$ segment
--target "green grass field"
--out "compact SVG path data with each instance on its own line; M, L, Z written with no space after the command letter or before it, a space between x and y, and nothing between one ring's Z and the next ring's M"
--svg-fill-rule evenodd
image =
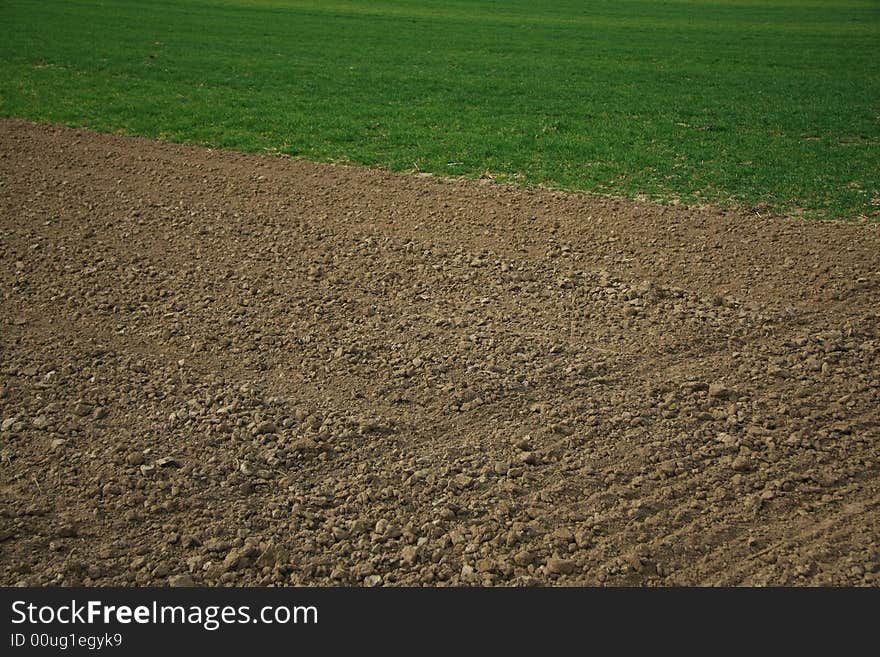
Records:
M880 2L876 0L563 0L150 0L0 0L0 115L239 150L467 176L484 175L524 184L657 199L744 205L767 203L779 211L814 216L880 220Z

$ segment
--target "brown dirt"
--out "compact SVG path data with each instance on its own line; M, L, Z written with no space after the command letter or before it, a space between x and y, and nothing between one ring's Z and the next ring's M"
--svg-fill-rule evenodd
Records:
M814 223L706 208L669 207L227 153L2 120L0 127L0 254L2 258L2 374L0 378L0 583L41 585L256 584L362 585L697 584L879 585L880 581L880 232L877 227Z

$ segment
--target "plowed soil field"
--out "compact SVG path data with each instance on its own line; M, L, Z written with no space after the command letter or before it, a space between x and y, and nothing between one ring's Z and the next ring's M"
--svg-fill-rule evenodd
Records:
M880 583L880 232L879 227L810 222L752 211L650 204L230 153L7 120L0 123L0 585L869 585Z

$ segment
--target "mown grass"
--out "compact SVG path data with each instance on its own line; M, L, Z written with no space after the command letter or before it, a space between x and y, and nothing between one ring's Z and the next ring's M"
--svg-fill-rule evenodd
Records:
M875 0L555 0L150 0L0 0L0 114L232 149L468 176L486 174L524 184L670 200L771 206L779 211L829 217L880 219L880 3Z

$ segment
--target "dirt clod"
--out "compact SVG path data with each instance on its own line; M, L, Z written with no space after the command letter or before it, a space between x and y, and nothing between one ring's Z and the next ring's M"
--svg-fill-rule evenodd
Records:
M574 561L566 559L556 558L551 558L546 561L545 569L549 574L564 575L569 575L576 571L576 565Z
M189 573L180 574L174 575L168 578L168 586L173 587L192 587L196 585L192 577Z

